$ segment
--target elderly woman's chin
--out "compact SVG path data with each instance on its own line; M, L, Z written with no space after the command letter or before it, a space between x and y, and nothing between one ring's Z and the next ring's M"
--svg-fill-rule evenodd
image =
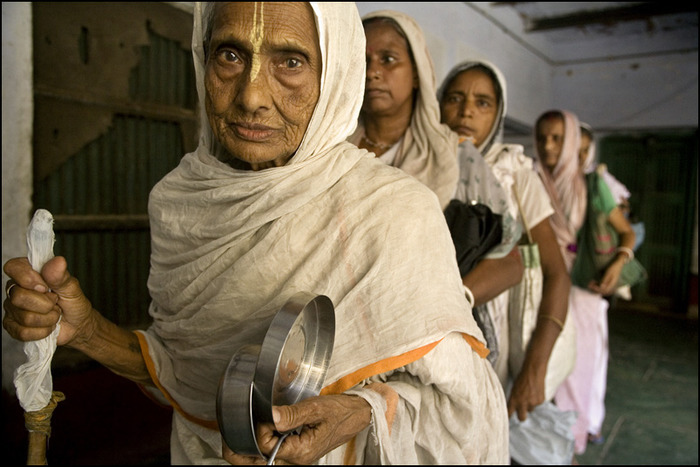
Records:
M272 141L258 142L253 142L237 139L239 138L225 138L223 141L219 139L220 148L216 153L217 158L237 169L246 169L259 170L272 167L284 166L294 153L294 149L287 148L286 145L279 145Z

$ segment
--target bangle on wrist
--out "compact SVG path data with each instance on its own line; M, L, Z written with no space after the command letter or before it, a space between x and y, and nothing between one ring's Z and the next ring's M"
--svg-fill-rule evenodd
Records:
M618 253L625 253L627 257L627 259L625 259L625 264L629 263L633 258L634 260L634 253L632 249L625 247L621 246L616 249L617 254Z
M465 294L465 295L469 303L472 308L474 307L475 299L473 294L471 290L465 285L464 284Z
M538 316L538 320L541 319L546 319L551 321L557 325L560 329L560 331L563 331L564 326L564 322L563 322L559 319L553 316L546 314L539 314Z

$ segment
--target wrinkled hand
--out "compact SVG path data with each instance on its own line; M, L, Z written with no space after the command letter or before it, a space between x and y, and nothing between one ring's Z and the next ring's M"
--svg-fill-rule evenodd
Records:
M83 293L77 280L69 274L65 258L57 256L46 263L40 273L33 270L27 258L17 258L9 260L4 267L4 271L16 285L11 288L9 296L4 300L3 305L6 313L2 325L12 337L21 341L30 341L39 340L46 337L52 332L61 316L61 328L57 341L58 345L68 345L76 339L89 336L93 317L95 313L90 302Z
M622 260L615 260L607 268L599 284L593 281L590 282L588 288L594 292L598 293L604 296L608 296L613 294L621 273L624 263Z
M259 456L251 456L239 454L236 453L231 450L222 439L222 451L224 460L228 462L233 465L267 465L267 460ZM288 464L280 460L277 456L274 462L275 465L284 464Z
M339 395L311 397L291 406L281 406L272 408L276 426L261 424L256 427L257 441L261 452L269 456L279 438L279 434L302 427L300 434L290 434L283 442L277 454L275 463L312 464L332 450L344 444L369 425L371 418L371 409L368 403L359 396ZM264 464L264 460L259 457L241 456L231 451L224 443L223 448L223 458L234 465L247 463Z
M522 422L527 419L527 414L545 401L545 379L544 375L538 376L536 371L524 368L522 370L515 380L507 404L509 419L514 412L517 412L518 419Z

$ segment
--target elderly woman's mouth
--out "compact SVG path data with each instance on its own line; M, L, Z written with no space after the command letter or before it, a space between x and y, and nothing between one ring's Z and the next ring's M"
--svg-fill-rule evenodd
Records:
M233 123L230 125L235 134L242 139L255 142L263 141L272 136L274 132L274 128L261 124L240 122L238 123Z

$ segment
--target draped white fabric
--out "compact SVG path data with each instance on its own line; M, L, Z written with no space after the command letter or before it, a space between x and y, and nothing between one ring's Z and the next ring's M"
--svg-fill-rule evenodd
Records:
M217 384L231 355L244 344L260 343L275 312L298 290L327 295L336 307L335 344L326 383L330 384L359 369L440 340L453 333L464 333L484 341L463 292L450 235L436 196L414 178L375 159L373 155L344 141L355 127L363 96L365 52L364 32L354 3L313 3L323 59L321 95L300 147L286 166L256 171L236 170L218 160L210 128L205 118L198 150L185 156L179 165L153 188L149 202L152 242L151 270L148 284L152 299L153 324L144 334L156 381L177 405L172 435L172 462L221 462L221 439L218 433L184 419L189 415L205 421L214 421ZM494 441L489 460L507 460L507 423L502 394L488 363L464 343L455 358L476 359L465 375L445 389L470 395L482 418L465 417L458 421L464 425L504 427L505 431L493 430ZM198 90L203 101L203 5L196 4L193 43ZM438 421L428 423L426 435L439 437L443 428ZM394 422L410 431L411 417ZM470 406L459 405L456 410L470 410ZM440 460L441 450L433 451Z
M419 87L411 121L392 165L399 168L412 175L436 193L443 210L452 198L458 175L456 152L459 137L448 126L440 123L440 113L439 104L435 96L436 82L433 65L422 30L413 18L401 12L389 10L380 10L364 15L363 20L378 17L391 18L399 24L407 38L412 51L418 75ZM364 133L363 124L360 120L358 129L349 140L357 144Z
M505 119L507 108L507 88L505 79L500 69L490 62L483 60L466 60L455 65L448 73L444 79L437 92L437 96L439 103L442 99L447 87L455 77L463 71L480 65L489 69L493 74L496 79L494 85L499 87L500 97L496 114L496 119L487 136L477 149L481 154L485 155L490 152L491 146L495 143L502 143Z
M629 199L631 195L627 187L609 172L606 164L599 164L598 158L596 141L592 137L589 147L587 157L583 165L584 169L584 173L588 174L596 170L601 170L599 172L604 179L610 190L615 200L618 205ZM593 130L591 126L584 122L580 122L581 127L587 129L592 136Z
M468 349L460 336L453 333L425 357L395 371L373 377L370 382L387 383L401 397L393 423L389 425L381 415L386 409L387 401L374 391L365 389L353 389L346 392L364 397L373 407L373 427L357 439L354 451L356 463L392 465L477 465L504 465L510 463L508 444L508 425L502 421L506 416L505 399L498 380L487 361ZM329 453L320 463L335 465L343 464L345 459L353 458L346 453L347 446Z

